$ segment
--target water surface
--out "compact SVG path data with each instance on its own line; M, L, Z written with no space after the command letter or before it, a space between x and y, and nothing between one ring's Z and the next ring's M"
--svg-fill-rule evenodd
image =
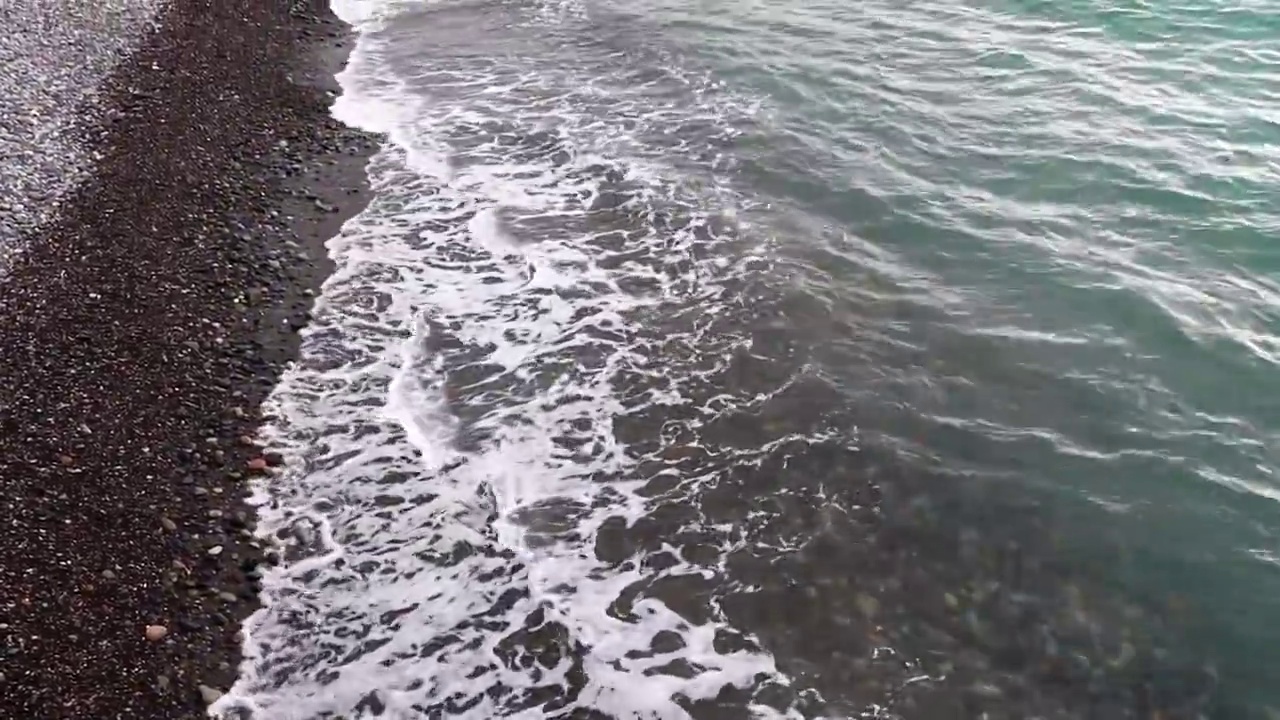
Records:
M270 607L254 618L245 677L227 702L255 705L263 717L856 718L1264 718L1280 710L1275 671L1280 645L1276 375L1280 354L1279 172L1280 10L1248 2L659 2L390 2L349 0L338 9L362 30L336 111L344 120L388 135L370 170L377 198L330 246L340 270L326 286L299 365L277 391L275 439L291 451L293 470L264 489L264 519L295 547L296 563L268 580Z

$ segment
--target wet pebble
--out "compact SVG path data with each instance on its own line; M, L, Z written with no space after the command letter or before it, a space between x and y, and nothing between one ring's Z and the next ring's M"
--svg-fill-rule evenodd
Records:
M211 705L217 702L223 696L223 692L210 686L201 684L198 688L202 701L207 705Z

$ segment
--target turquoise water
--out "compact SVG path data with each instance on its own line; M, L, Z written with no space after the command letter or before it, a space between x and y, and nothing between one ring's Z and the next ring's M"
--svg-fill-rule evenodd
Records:
M752 2L644 3L635 20L653 22L728 82L771 98L773 128L745 162L744 176L776 203L806 215L814 234L788 238L789 250L810 264L795 280L834 303L847 302L895 346L877 359L896 366L885 381L868 383L857 337L832 337L827 367L847 376L844 391L879 409L871 425L941 464L995 476L1057 508L1063 550L1092 565L1116 592L1177 609L1180 628L1200 652L1215 659L1228 706L1280 709L1280 475L1280 90L1280 8L1261 2ZM868 256L890 269L868 273Z

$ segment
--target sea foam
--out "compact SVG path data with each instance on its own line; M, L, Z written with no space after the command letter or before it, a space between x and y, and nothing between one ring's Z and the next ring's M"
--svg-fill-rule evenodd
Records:
M272 395L266 439L286 454L288 471L257 488L261 528L289 544L292 561L264 578L264 607L246 624L246 656L240 681L213 710L245 708L275 720L382 711L384 717L550 717L584 707L619 717L685 718L683 703L779 675L770 657L748 641L726 650L722 619L690 620L646 590L664 580L705 577L718 571L664 547L623 560L600 557L601 528L640 522L658 501L649 484L669 473L661 440L664 413L690 401L651 353L659 342L718 348L704 326L664 331L645 322L684 307L711 318L738 299L722 289L762 263L766 249L745 239L739 200L704 162L701 177L648 149L650 138L696 127L681 150L710 156L754 107L677 68L641 79L618 55L644 48L576 47L575 63L519 56L543 47L539 36L588 17L582 6L558 4L479 12L464 5L348 2L334 8L361 32L333 112L348 124L385 135L387 142L368 167L376 198L328 244L337 267L318 300L299 360ZM628 423L657 431L638 446L617 429ZM438 45L428 57L413 56L428 28ZM676 558L656 567L646 557Z

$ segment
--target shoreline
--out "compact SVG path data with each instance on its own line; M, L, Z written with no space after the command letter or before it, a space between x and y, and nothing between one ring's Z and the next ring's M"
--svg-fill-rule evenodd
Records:
M331 270L324 243L369 199L365 166L377 139L340 124L328 111L354 37L323 0L289 4L231 0L180 0L162 8L157 27L102 85L97 117L103 128L91 149L102 155L91 175L65 198L59 216L28 239L0 288L0 431L0 615L0 718L192 718L205 716L208 704L235 681L241 656L240 623L257 608L257 567L275 558L254 534L248 480L277 459L254 443L262 403L300 347L296 331L306 323L315 293Z

